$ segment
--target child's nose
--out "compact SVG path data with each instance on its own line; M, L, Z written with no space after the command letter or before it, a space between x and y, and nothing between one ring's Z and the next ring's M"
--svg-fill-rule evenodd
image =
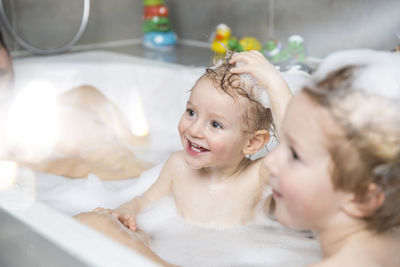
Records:
M279 168L278 159L277 161L279 150L278 152L279 146L278 144L278 147L277 147L271 151L268 155L263 158L262 163L262 167L268 171L272 176L277 176L278 170L279 172Z
M189 128L189 133L192 137L201 138L204 136L204 128L200 120L197 120L191 124Z

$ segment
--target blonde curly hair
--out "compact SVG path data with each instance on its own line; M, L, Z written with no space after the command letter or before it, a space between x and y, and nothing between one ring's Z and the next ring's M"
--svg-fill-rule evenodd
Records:
M370 184L375 183L385 195L385 200L375 213L365 219L369 228L375 231L380 232L400 226L400 74L400 55L391 54L380 52L363 51L358 53L365 56L371 55L388 64L381 65L380 70L389 82L380 81L381 75L371 72L376 66L376 61L357 60L358 64L343 63L332 70L322 74L315 74L316 78L302 90L315 102L322 106L327 107L335 120L341 127L345 134L345 138L331 138L329 146L334 165L332 176L334 188L356 193L360 198L365 195ZM335 55L331 61L338 60L347 54ZM368 83L364 83L366 79L370 79Z

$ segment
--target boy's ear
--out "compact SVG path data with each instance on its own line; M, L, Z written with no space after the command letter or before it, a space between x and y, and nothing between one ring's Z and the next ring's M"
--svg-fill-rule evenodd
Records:
M270 139L270 135L268 131L266 130L257 130L253 135L248 141L244 148L243 149L243 153L246 155L251 155L255 153L267 144Z
M370 183L367 190L363 197L352 194L352 197L348 201L344 203L342 207L344 211L348 214L353 217L359 218L363 218L367 217L371 215L384 203L385 199L385 193L374 183Z

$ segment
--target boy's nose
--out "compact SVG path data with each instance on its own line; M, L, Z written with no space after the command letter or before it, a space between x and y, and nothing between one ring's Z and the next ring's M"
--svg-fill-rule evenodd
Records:
M191 124L188 130L189 134L193 137L202 138L204 135L204 130L202 126L202 124L200 120L197 120Z

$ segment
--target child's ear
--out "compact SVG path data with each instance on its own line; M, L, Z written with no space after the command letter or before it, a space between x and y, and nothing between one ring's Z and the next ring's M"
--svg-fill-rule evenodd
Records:
M244 148L243 149L243 153L246 155L251 155L255 153L267 144L270 138L270 135L268 131L266 130L257 130L253 135L248 141Z
M360 218L364 218L369 216L373 214L385 201L385 197L384 192L374 183L370 183L365 194L361 197L354 194L352 196L342 207L344 211L348 214L353 217Z

